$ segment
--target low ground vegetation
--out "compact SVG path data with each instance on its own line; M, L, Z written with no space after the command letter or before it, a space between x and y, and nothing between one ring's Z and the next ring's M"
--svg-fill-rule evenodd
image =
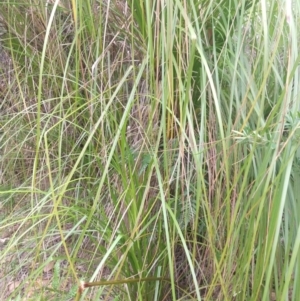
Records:
M300 144L299 81L299 5L288 1L209 1L203 0L185 1L103 1L89 0L67 1L1 1L0 6L0 113L0 300L174 300L237 301L296 300L300 294L299 280ZM80 280L93 285L77 295Z

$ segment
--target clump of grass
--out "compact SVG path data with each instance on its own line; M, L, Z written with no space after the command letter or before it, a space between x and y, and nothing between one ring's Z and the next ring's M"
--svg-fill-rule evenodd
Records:
M1 2L1 20L8 32L1 36L2 46L10 57L12 74L2 94L0 175L1 253L1 298L45 298L55 300L72 300L76 286L82 282L99 284L84 291L82 299L135 300L297 300L298 230L299 127L297 33L298 8L289 9L276 1L267 3L223 1L216 3L209 1L165 1L164 5L158 1L62 1L21 3Z

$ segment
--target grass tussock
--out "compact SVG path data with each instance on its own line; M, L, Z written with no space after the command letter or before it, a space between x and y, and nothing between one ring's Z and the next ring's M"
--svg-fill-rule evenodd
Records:
M196 300L250 300L298 300L299 290L299 188L300 174L299 55L299 4L275 1L135 1L82 1L3 1L0 5L0 286L1 300ZM75 296L82 279L88 288Z

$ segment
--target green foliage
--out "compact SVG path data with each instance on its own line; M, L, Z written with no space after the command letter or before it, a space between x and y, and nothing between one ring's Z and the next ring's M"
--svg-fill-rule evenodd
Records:
M299 8L296 4L289 10L288 3L226 0L220 1L109 1L80 0L76 1L24 2L0 1L0 25L8 31L1 35L0 50L11 58L5 69L1 64L0 101L0 244L0 299L15 300L38 297L42 300L73 300L81 278L88 283L101 283L83 291L81 300L215 300L299 300L299 222L300 141L298 28ZM46 268L52 258L58 258L52 269ZM162 279L169 281L136 281L136 279Z

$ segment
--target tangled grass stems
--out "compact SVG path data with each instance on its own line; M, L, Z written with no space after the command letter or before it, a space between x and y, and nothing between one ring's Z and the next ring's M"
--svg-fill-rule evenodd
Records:
M76 299L137 300L296 300L299 295L298 277L299 245L299 132L300 118L299 109L298 6L290 2L266 1L164 1L56 1L0 2L0 96L1 102L0 133L0 274L1 300L25 299L74 300L79 279L92 288L78 295ZM125 279L116 284L114 279Z

